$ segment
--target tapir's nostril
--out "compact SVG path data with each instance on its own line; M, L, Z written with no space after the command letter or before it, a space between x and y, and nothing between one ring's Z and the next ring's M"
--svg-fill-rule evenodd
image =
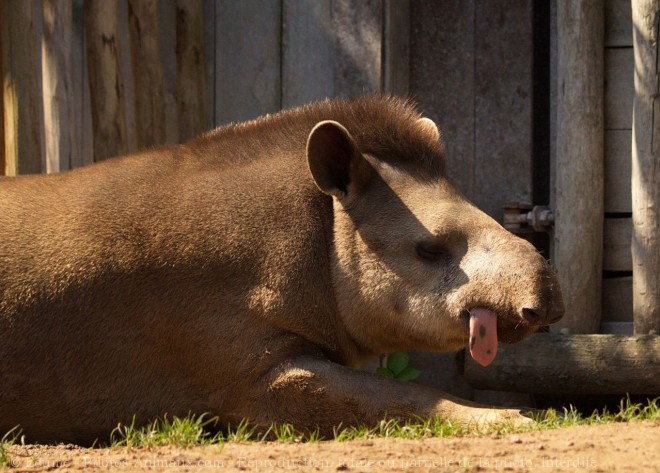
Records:
M543 322L543 317L539 309L534 308L522 307L522 313L523 319L525 319L528 323L536 325Z

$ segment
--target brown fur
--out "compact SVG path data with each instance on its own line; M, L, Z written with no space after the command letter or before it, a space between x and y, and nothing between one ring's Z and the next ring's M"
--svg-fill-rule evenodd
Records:
M508 233L462 198L444 176L443 146L412 106L398 99L377 97L351 101L328 101L216 130L183 145L155 149L61 174L0 178L0 432L20 424L29 440L86 442L106 437L119 421L208 412L219 417L222 425L246 418L262 426L278 421L330 433L337 424L374 423L386 414L396 417L444 415L463 422L478 416L495 420L517 413L476 407L434 390L351 369L367 358L398 349L454 350L467 344L464 311L482 305L498 312L500 338L515 341L561 315L561 298L552 271L530 245ZM447 254L430 263L415 256L415 243L425 239L444 248ZM332 123L309 138L310 167L318 166L313 179L306 161L306 142L314 126L325 119L341 123L347 134ZM522 307L532 307L542 315L536 322L521 317ZM332 163L340 155L346 158L345 168Z

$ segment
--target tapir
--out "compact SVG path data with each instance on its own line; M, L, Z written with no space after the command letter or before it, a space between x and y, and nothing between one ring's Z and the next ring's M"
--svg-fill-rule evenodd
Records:
M261 429L275 423L290 423L299 430L331 435L336 426L371 425L386 417L400 420L437 417L461 423L524 419L524 411L476 405L431 388L357 369L362 363L381 354L407 350L456 351L466 347L477 362L485 366L494 359L499 342L512 343L563 317L561 292L551 267L532 245L510 233L464 198L446 173L444 147L438 128L409 101L387 95L329 100L218 128L186 143L147 150L62 173L0 178L0 433L18 426L29 441L89 443L107 437L120 422L144 423L163 416L212 415L221 427L247 421Z

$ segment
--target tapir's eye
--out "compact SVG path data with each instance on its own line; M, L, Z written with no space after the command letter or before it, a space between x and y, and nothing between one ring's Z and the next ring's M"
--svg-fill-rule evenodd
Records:
M419 257L424 260L433 262L448 257L449 253L445 247L436 242L419 242L416 247L416 250Z

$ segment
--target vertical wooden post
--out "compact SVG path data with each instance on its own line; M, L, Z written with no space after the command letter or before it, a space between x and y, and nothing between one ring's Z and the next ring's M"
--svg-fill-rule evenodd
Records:
M659 67L657 60L660 16L660 2L656 0L632 0L634 54L635 60L634 74L635 90L633 109L632 167L632 208L633 224L632 247L633 269L633 305L634 333L645 334L653 331L660 334L660 118L655 121L655 113L660 110L660 86L658 81Z
M568 329L572 333L596 333L600 326L602 270L604 205L603 189L604 131L603 91L604 21L603 3L589 0L577 0L569 2L557 2L557 43L558 65L556 179L554 249L554 261L564 296L566 315L556 327Z
M137 138L137 146L141 149L164 143L166 138L164 102L163 71L159 43L158 4L157 0L128 0L128 7L129 31L135 100L135 111Z
M79 151L78 145L79 135L75 118L75 99L73 88L71 50L72 42L72 3L68 0L43 0L43 32L42 55L46 167L49 173L70 169L73 162L77 162L81 159L76 155Z
M41 135L42 113L42 99L40 83L41 72L38 52L39 45L35 19L35 0L2 0L0 20L0 35L2 35L3 91L5 143L5 174L11 175L41 172L42 139Z
M176 51L177 73L177 103L179 127L179 140L184 141L191 138L206 130L206 96L205 65L202 6L201 0L177 0L176 7Z
M127 143L125 101L125 90L118 52L118 0L85 0L84 5L85 31L88 62L94 142L94 160L97 161L126 153L128 148Z

